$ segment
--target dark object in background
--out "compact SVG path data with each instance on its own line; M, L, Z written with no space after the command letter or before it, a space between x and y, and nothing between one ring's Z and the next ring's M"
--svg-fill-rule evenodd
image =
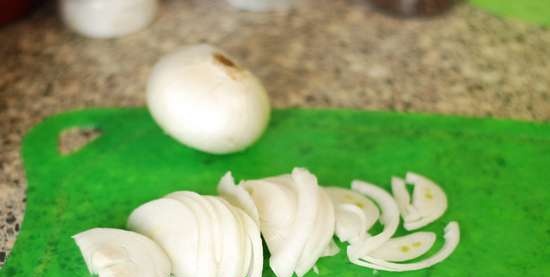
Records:
M25 15L29 12L35 1L31 0L0 0L0 27L19 18Z
M387 12L394 14L406 16L425 16L436 15L441 13L447 10L454 4L455 0L370 0L375 6Z

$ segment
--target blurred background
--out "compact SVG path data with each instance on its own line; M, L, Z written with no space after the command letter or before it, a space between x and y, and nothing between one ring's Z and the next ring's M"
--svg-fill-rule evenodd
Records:
M4 262L12 246L23 218L26 185L19 153L21 138L28 129L48 115L83 107L143 106L148 73L159 57L187 44L203 42L218 46L239 60L262 80L275 107L330 107L495 117L548 122L550 118L550 33L548 26L550 4L544 1L504 1L478 0L457 2L449 0L322 0L263 1L264 6L247 6L250 1L200 0L160 0L154 8L149 0L66 0L62 1L34 0L0 0L0 265ZM96 27L122 15L133 16L135 21L123 23L94 33ZM89 38L95 34L110 37L106 39Z

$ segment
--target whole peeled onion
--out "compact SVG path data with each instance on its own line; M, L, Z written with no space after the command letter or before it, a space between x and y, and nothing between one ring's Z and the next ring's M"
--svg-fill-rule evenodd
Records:
M169 135L187 146L210 153L219 154L235 152L245 149L257 140L266 128L270 114L270 106L268 97L265 89L259 80L251 73L237 64L221 51L209 45L200 44L186 47L165 56L155 65L149 80L147 92L147 105L153 117L163 130Z

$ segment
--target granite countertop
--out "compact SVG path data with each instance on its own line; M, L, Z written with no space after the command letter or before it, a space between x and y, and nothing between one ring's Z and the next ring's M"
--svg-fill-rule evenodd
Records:
M164 1L157 21L146 30L118 40L91 40L80 37L66 30L56 15L54 4L47 5L25 20L0 29L0 205L0 265L4 260L14 242L24 216L26 183L19 152L22 135L45 116L76 108L106 106L144 106L144 89L150 68L160 56L188 43L206 42L222 47L263 79L275 107L301 106L334 107L454 114L545 121L550 119L550 30L513 20L499 19L467 5L460 5L446 15L428 19L401 19L389 17L373 11L364 0L301 0L295 10L287 14L259 14L234 11L222 1L173 1Z

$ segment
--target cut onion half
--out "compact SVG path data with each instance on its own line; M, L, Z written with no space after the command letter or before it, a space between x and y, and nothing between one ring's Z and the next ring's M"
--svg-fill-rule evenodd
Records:
M148 238L140 234L124 230L107 228L95 228L79 233L73 237L81 252L90 273L102 277L164 277L169 276L171 269L171 265L168 257L160 247Z
M376 259L385 260L391 262L399 262L411 260L419 257L431 249L436 239L435 233L431 232L417 232L403 236L394 238L389 240L377 249L368 254L368 256Z
M158 244L166 253L170 259L172 264L172 273L177 277L194 277L196 270L199 246L199 225L196 214L188 207L177 200L169 199L157 199L144 204L133 211L129 217L128 222L128 228L144 235L150 238Z
M395 263L384 260L366 256L359 259L350 259L351 262L357 265L377 270L393 271L397 272L418 270L430 267L444 260L451 255L458 245L460 240L460 232L458 223L453 221L448 224L445 228L444 238L445 240L443 247L434 255L422 261L410 263Z
M392 178L392 191L397 202L402 216L404 220L404 226L406 230L416 230L431 223L443 215L447 208L447 198L441 187L431 180L423 176L408 171L405 180L396 177ZM409 193L406 188L406 182L411 183L414 187L412 198L412 204Z
M365 256L372 251L378 248L390 239L395 233L398 227L400 218L398 206L393 197L383 189L375 185L359 180L354 180L352 183L352 189L374 200L380 208L381 212L380 222L385 226L382 232L378 234L353 243L348 246L347 252L350 259L356 259Z

